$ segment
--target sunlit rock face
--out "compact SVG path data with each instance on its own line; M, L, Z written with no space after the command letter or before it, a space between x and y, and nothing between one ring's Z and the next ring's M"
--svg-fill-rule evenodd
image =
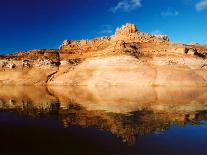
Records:
M111 86L111 85L118 86L116 85L125 86L127 85L132 86L138 85L136 86L169 85L205 85L207 76L207 70L199 68L190 68L190 63L185 60L176 64L168 65L168 62L162 61L163 65L158 62L163 59L155 59L147 60L137 59L131 56L113 56L109 57L103 57L105 58L100 57L88 59L79 65L75 67L75 69L67 71L59 75L55 75L53 79L47 84L52 85L85 85L89 86L96 85L102 85ZM194 63L199 66L199 61L198 64ZM183 65L180 63L184 63Z
M134 87L114 87L116 86L108 87L70 87L50 86L49 88L43 87L14 87L4 86L0 92L0 110L2 111L15 112L24 116L41 118L50 116L59 119L65 127L70 127L74 125L84 127L94 127L100 130L110 132L120 138L125 142L131 145L135 143L139 135L147 134L155 132L162 132L168 129L171 125L176 124L181 126L187 123L195 123L207 119L207 92L205 87Z
M139 32L137 28L134 24L128 23L127 24L122 26L122 27L116 29L115 35L111 37L111 40L114 41L123 40L128 43L136 42L139 43L168 43L169 39L168 36L164 35L152 35L147 33Z
M155 71L152 67L145 65L141 65L139 61L138 62L136 58L128 56L116 56L118 57L96 58L88 59L78 66L77 66L75 70L69 72L58 76L53 79L49 84L58 85L85 85L89 86L98 85L135 85L139 84L144 85L151 85L154 80L155 76ZM65 78L69 79L66 81L62 79L67 79ZM149 72L144 72L147 71ZM70 77L72 78L67 78Z
M116 29L114 35L110 36L100 37L89 40L66 40L61 44L59 49L47 49L33 50L6 55L0 55L0 85L86 85L90 86L95 85L121 85L119 86L132 85L143 86L172 85L195 86L207 84L207 63L206 59L207 53L207 46L198 44L192 44L188 45L184 44L179 44L170 42L168 36L162 35L154 35L142 32L132 23L128 23Z
M121 28L117 28L115 34L116 35L129 35L129 34L138 32L138 31L135 25L130 23L126 23L128 24L122 26Z

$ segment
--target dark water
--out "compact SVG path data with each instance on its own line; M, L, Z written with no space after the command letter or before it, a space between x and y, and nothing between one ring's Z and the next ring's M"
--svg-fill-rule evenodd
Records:
M0 154L79 154L83 155L90 154L117 155L115 154L158 155L207 155L207 150L207 88L130 88L126 87L102 88L93 88L88 89L81 87L75 87L71 88L63 87L52 88L36 87L2 87L0 91L0 129L1 133L0 142Z

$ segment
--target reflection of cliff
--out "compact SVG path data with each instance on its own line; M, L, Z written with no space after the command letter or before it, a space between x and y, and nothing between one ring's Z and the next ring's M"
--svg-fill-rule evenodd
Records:
M0 96L0 100L1 106L5 107L6 106L8 108L17 107L21 108L24 104L28 103L32 103L35 106L39 108L42 108L47 106L47 105L57 101L58 99L52 95L50 95L46 87L37 87L27 86L23 87L19 86L4 86L6 87L1 87Z
M61 103L62 106L67 105L67 103L73 101L83 106L88 110L103 110L108 112L117 113L124 113L126 114L132 111L137 111L146 109L149 110L158 111L162 110L171 113L175 111L193 111L202 110L206 108L207 104L207 87L136 87L122 86L102 87L98 86L94 87L59 87L48 87L49 91L57 97Z
M128 92L127 89L122 89L110 88L114 93L110 95L109 88L105 88L100 91L90 91L83 87L72 88L70 89L75 91L69 91L70 88L50 88L49 91L45 88L39 87L2 87L0 94L0 107L1 111L13 111L25 116L39 117L46 116L54 116L62 121L65 127L69 127L74 125L78 125L82 127L94 127L101 130L110 132L129 144L135 143L137 136L152 133L162 132L168 129L173 123L182 126L186 123L196 123L207 118L207 101L206 88L184 88L180 89L172 88L150 88L146 89L140 88L135 91L135 87ZM107 89L109 92L107 95L106 91ZM61 91L59 90L65 89L65 91ZM92 101L94 105L91 107Z
M64 123L65 127L69 127L73 125L79 125L83 127L88 127L92 126L102 130L111 132L113 134L117 135L117 137L121 138L123 142L127 142L129 144L133 144L136 142L137 136L143 135L151 133L159 133L163 132L168 129L171 125L176 124L182 126L187 123L198 123L199 121L207 119L207 113L206 111L186 113L184 112L175 112L174 114L170 114L163 111L159 112L149 111L138 111L134 112L129 115L122 114L106 113L99 111L89 111L80 108L79 110L71 109L59 114Z

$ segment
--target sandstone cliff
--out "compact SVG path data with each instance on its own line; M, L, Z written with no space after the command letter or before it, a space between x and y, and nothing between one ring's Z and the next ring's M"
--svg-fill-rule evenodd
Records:
M68 85L85 85L89 86L98 85L207 85L207 46L196 44L191 44L189 45L172 43L166 35L152 35L147 33L139 32L135 25L129 23L117 29L114 35L110 37L102 37L89 40L65 40L59 49L53 50L34 50L8 55L0 55L0 85Z

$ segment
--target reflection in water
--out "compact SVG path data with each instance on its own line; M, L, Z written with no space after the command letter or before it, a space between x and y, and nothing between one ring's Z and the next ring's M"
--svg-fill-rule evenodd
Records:
M203 120L207 120L207 88L203 87L187 87L183 88L175 87L168 88L166 87L145 87L141 88L125 87L90 87L48 87L8 87L1 87L0 96L0 110L3 112L14 112L24 116L38 118L51 116L56 118L62 122L65 128L77 125L81 127L93 127L100 130L109 132L117 136L124 142L130 145L134 144L139 136L151 133L160 133L167 130L171 125L176 124L183 127L186 123L196 124Z

